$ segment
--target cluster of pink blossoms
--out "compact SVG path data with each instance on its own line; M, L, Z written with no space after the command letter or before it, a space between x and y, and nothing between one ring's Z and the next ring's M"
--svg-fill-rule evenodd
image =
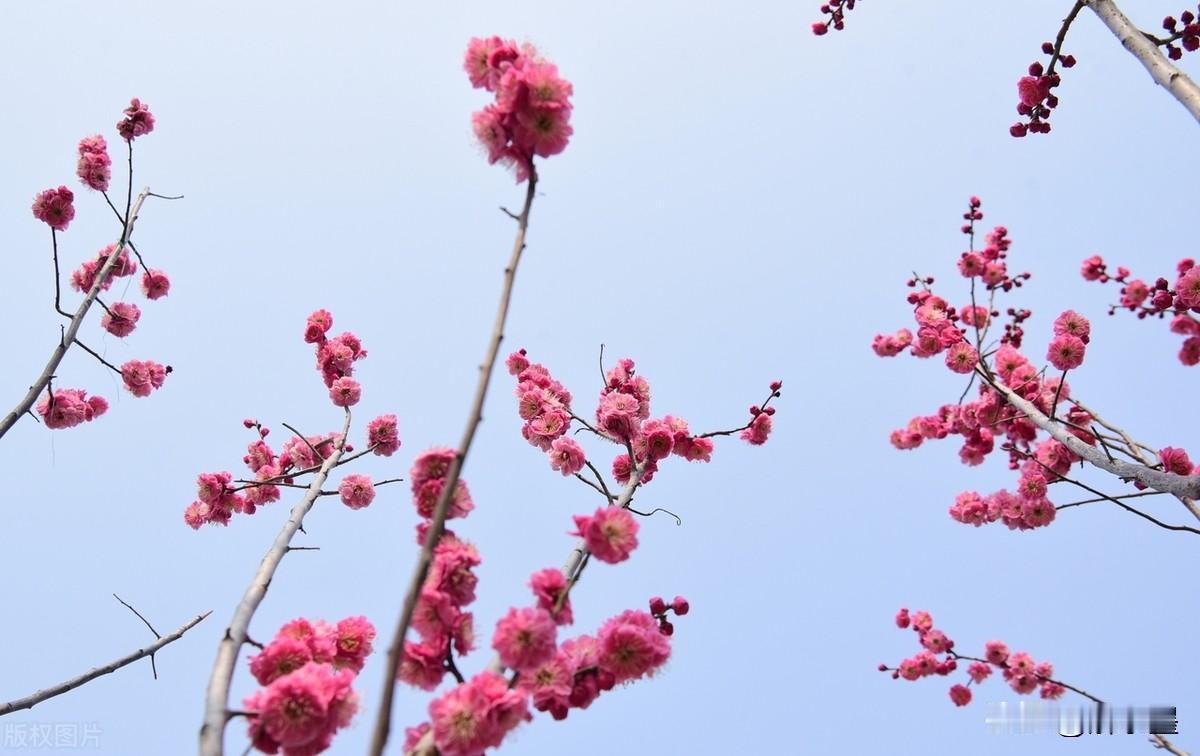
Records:
M555 379L543 365L530 362L525 349L510 354L505 363L517 382L514 393L518 401L518 413L523 420L522 435L531 445L548 452L551 468L567 476L579 473L588 461L580 444L567 436L573 421L612 443L633 448L633 461L627 452L616 455L611 466L614 477L620 484L628 484L634 463L643 468L639 483L648 483L657 471L659 462L672 454L690 461L710 462L714 446L711 436L691 434L686 420L669 415L659 419L650 419L650 387L644 377L637 374L632 360L622 359L607 374L595 414L596 426L590 426L571 410L571 393ZM764 405L751 407L751 421L742 431L742 439L756 445L764 443L771 429L771 417L775 409ZM772 398L779 395L780 381L772 384Z
M1054 521L1056 509L1046 497L1048 485L1060 479L1079 458L1062 443L1050 437L1039 440L1039 429L987 381L981 381L977 400L942 406L936 414L914 417L906 427L892 432L890 441L898 449L916 449L926 440L958 435L965 441L958 454L965 465L980 465L998 446L1008 452L1010 468L1021 472L1015 494L1003 489L985 497L972 491L960 494L949 512L953 520L977 526L1002 520L1011 529L1032 529ZM892 336L876 335L872 349L881 357L892 357L906 350L919 358L945 352L947 368L956 373L980 372L1035 405L1042 413L1053 417L1072 394L1063 377L1047 377L1018 350L1025 333L1019 325L1030 316L1029 311L1008 309L1013 321L1000 339L1000 346L980 359L975 343L981 343L999 313L972 303L957 310L929 289L933 279L909 279L908 288L922 287L909 293L907 300L913 307L918 329L916 339L907 328ZM1010 245L1005 228L997 227L988 237L984 252L964 252L957 263L961 274L972 282L981 281L988 292L1010 291L1030 278L1028 273L1010 276L1004 263ZM1063 371L1080 367L1090 335L1090 322L1076 311L1065 311L1054 321L1054 334L1047 353L1048 362ZM1093 422L1091 416L1074 404L1059 414L1069 423L1068 430L1090 446L1097 441L1086 429ZM963 231L973 237L975 221L982 218L979 199L971 197Z
M108 408L108 402L100 396L88 397L85 391L78 389L56 389L42 396L36 406L36 411L49 429L61 429L73 427L85 422L89 422L105 413Z
M831 1L820 6L819 11L828 18L822 21L813 23L811 28L814 35L821 36L827 34L830 28L839 31L844 29L845 13L854 9L857 0L829 0Z
M1120 265L1114 274L1110 273L1103 259L1097 255L1089 258L1083 262L1082 275L1086 280L1104 283L1113 282L1121 285L1119 303L1110 307L1110 315L1122 308L1134 313L1140 319L1152 318L1164 319L1170 316L1170 331L1186 337L1178 357L1183 366L1194 366L1200 363L1200 289L1200 268L1192 258L1181 259L1177 265L1174 285L1166 277L1159 277L1151 285L1141 279L1132 279L1130 270Z
M526 180L531 173L534 156L548 157L564 150L573 131L570 125L572 85L560 77L556 66L541 59L534 47L493 36L485 39L473 38L468 45L464 67L472 85L495 94L495 102L472 115L474 133L487 150L490 164L500 162L515 168L518 183Z
M86 399L86 392L79 389L48 390L35 407L48 428L57 429L73 427L103 414L108 408L107 401L97 395ZM87 295L99 284L99 291L108 291L114 279L135 275L139 269L124 246L118 253L116 244L110 244L97 252L94 258L85 261L70 275L70 285L76 291ZM86 187L102 192L106 191L111 177L111 160L107 153L107 143L101 135L96 135L80 140L77 174ZM65 231L75 215L73 192L64 185L54 189L48 189L36 195L32 208L34 217L50 226L54 232ZM161 388L172 367L148 360L130 360L119 368L125 388L136 397L146 397L155 389ZM129 335L136 329L142 313L135 303L117 302L110 305L103 305L105 312L100 322L105 331L121 339ZM147 299L154 300L167 295L171 283L163 271L148 269L142 275L141 286ZM140 136L153 128L153 117L143 104L126 111L126 120L140 125L131 128ZM111 266L102 280L98 276L111 258Z
M902 608L895 617L896 626L902 629L911 627L917 634L922 650L915 655L905 659L895 668L880 663L878 670L892 673L893 679L917 680L931 675L946 676L957 669L959 659L972 662L966 670L969 678L967 685L981 683L991 675L994 667L1002 671L1002 676L1017 694L1028 694L1038 689L1043 699L1058 699L1065 693L1066 687L1052 679L1053 667L1049 662L1036 663L1029 654L1023 652L1011 653L1002 641L990 641L985 644L984 658L965 656L954 651L954 642L941 631L934 628L931 614L922 610L910 615L908 609ZM949 695L956 706L966 706L972 699L971 690L965 685L957 684L950 688Z
M81 140L78 147L79 155L77 167L77 174L83 184L93 190L103 192L107 191L111 178L111 160L107 151L107 141L100 135L95 135Z
M354 362L366 357L367 353L356 336L348 331L332 338L326 337L333 323L332 315L326 310L322 309L314 312L308 317L304 337L306 342L314 344L316 349L317 368L321 373L334 405L347 408L357 404L361 396L361 386L352 376Z
M97 281L97 276L116 249L116 244L110 244L96 253L95 258L84 261L71 275L70 284L73 289L84 294L89 293ZM170 288L170 280L161 270L148 269L142 273L141 290L148 300L156 300L168 295ZM100 282L100 291L106 291L111 287L114 278L128 277L137 273L139 267L130 257L128 250L123 248L106 277ZM140 311L136 306L118 302L109 309L117 312L123 308L131 308L135 314L133 318L134 324L140 315ZM128 335L113 332L104 324L105 329L119 336Z
M477 577L473 570L481 564L481 558L475 546L446 529L434 549L432 562L414 611L412 625L421 638L421 642L405 641L397 671L398 679L424 690L435 690L448 671L453 652L465 655L475 648L474 614L464 609L476 599ZM417 528L417 543L423 545L438 498L445 487L446 476L456 454L453 450L436 448L420 454L414 462L411 475L415 506L423 519ZM451 497L448 517L464 517L475 508L465 482L459 480Z
M130 105L124 111L125 117L116 124L119 135L128 142L132 142L136 138L150 133L154 129L155 120L147 104L143 103L137 98L133 98Z
M411 751L430 730L441 756L480 756L486 749L499 746L508 732L531 717L529 707L548 713L556 720L566 719L571 708L586 709L602 694L616 686L653 675L669 659L672 625L665 617L669 610L681 616L689 611L688 601L678 596L669 607L660 599L651 599L652 613L628 610L606 621L595 635L583 635L556 644L557 626L571 620L562 611L555 620L546 604L558 601L549 597L565 589L565 580L558 570L548 569L534 575L531 583L539 597L539 607L512 609L498 622L492 643L504 665L515 672L515 686L503 676L488 670L461 684L430 703L430 722L408 729L404 752Z
M277 455L266 440L271 430L254 419L245 419L242 425L255 431L257 438L249 444L243 460L253 476L252 480L235 480L229 472L202 473L197 479L197 499L185 509L184 521L195 530L206 524L227 525L234 513L253 515L259 506L279 500L281 496L279 484L293 485L297 476L315 472L342 442L341 433L333 433L306 437L290 436ZM348 333L328 340L325 335L332 323L332 317L326 310L319 310L309 317L305 337L306 342L318 344L318 368L326 379L327 385L336 385L339 380L353 380L344 374L330 380L330 375L339 371L343 362L347 372L352 361L366 355L356 337ZM400 448L396 415L386 414L373 419L367 426L367 450L378 456L391 456ZM340 482L338 492L343 503L351 509L360 509L369 505L375 497L375 486L367 475L349 474ZM348 442L344 448L347 453L355 450Z
M73 192L65 186L60 186L56 189L47 189L36 195L32 206L32 213L36 219L46 223L55 231L65 231L75 216L75 209L73 204L74 196Z
M336 626L321 621L311 622L301 617L283 626L272 641L250 660L250 670L262 688L244 700L244 707L248 713L250 738L254 747L262 753L304 756L320 753L329 748L337 731L350 723L358 708L358 695L352 689L353 682L372 650L376 632L366 617L343 618Z

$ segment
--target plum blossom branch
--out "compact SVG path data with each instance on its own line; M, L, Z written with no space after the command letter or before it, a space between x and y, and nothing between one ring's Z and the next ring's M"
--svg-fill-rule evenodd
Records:
M20 699L0 704L0 716L22 710L30 709L37 704L82 686L94 679L113 672L145 657L149 656L153 664L154 654L162 648L179 639L189 630L210 615L211 610L193 618L167 635L158 637L154 643L104 665L90 670L83 674ZM142 616L129 607L138 617Z
M220 756L223 752L223 733L229 717L228 704L230 683L241 647L246 642L249 624L264 597L282 557L289 551L291 540L301 528L304 518L314 504L329 473L338 463L344 451L351 420L351 411L347 406L341 435L333 451L317 471L305 494L297 503L266 554L245 592L220 642L207 690L204 720L199 736L199 749L202 756Z
M452 496L456 490L462 467L478 426L482 420L482 409L503 336L517 269L525 246L525 238L538 177L531 158L528 167L528 184L523 207L517 221L518 227L510 260L504 272L504 281L488 349L480 373L468 421L458 448L448 470L444 486L440 494L419 556L408 586L402 608L388 653L384 671L385 680L377 714L370 752L374 756L381 756L389 736L397 669L419 593L427 577L434 549L443 534Z
M1096 696L1084 690L1048 676L1042 675L1034 672L1034 677L1041 681L1051 683L1063 687L1076 693L1097 703L1104 703L1104 701ZM948 653L954 658L960 660L966 660L985 664L992 663L1003 669L1010 669L1009 665L1005 662L996 663L982 658L961 654L949 648Z
M1137 480L1145 486L1181 497L1196 498L1200 495L1200 476L1185 476L1153 469L1148 466L1109 460L1103 452L1087 444L1052 421L1033 404L999 381L994 380L985 369L976 366L975 370L990 386L1004 397L1007 402L1026 415L1030 421L1068 448L1073 453L1097 467L1121 478Z
M1118 39L1122 44L1145 68L1155 83L1167 90L1196 120L1200 122L1200 89L1195 82L1167 59L1152 40L1137 28L1112 0L1084 0L1089 7Z
M41 374L31 387L23 399L0 422L0 439L8 432L22 415L28 412L42 392L46 388L66 354L71 344L76 343L76 336L87 314L120 257L133 232L135 223L145 200L151 192L147 186L137 197L126 217L120 240L114 249L97 272L92 287L77 309L69 324L63 337L53 350Z
M591 556L585 539L580 538L568 556L562 568L562 573L567 579L566 585L558 595L552 614L557 614L563 607L573 588L577 583ZM613 502L612 506L623 508L628 507L646 469L646 462L642 461L631 468L629 480L619 496ZM434 744L432 732L427 732L406 756L434 756L437 752ZM487 671L497 674L503 674L505 667L498 653L488 664Z

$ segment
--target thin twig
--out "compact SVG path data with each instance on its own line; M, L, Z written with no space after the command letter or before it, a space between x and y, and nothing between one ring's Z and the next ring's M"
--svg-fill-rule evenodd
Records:
M119 375L123 375L121 369L115 366L94 350L87 346L79 339L75 338L74 343L90 354L101 363L115 372Z

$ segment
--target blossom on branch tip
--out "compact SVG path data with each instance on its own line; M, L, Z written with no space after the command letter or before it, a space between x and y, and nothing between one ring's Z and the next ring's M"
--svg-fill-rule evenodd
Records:
M73 204L73 193L65 186L61 186L56 189L47 189L37 195L32 206L32 211L35 218L44 222L56 231L65 231L76 214Z
M151 300L156 300L167 295L170 288L170 281L166 274L159 270L149 269L142 274L141 287L146 297Z
M372 448L374 454L381 456L390 456L400 448L401 442L398 436L397 419L394 414L385 414L374 419L368 424L367 435L368 446Z
M118 337L124 337L133 332L140 317L140 309L133 303L117 302L112 305L101 319L101 326L110 333Z
M152 131L155 125L155 119L147 105L134 97L129 106L124 110L125 118L118 122L117 127L118 132L122 138L129 142L140 136L146 135Z
M334 380L329 392L333 405L341 407L351 407L358 403L361 397L361 385L352 378L343 376Z
M164 366L152 361L131 360L121 365L121 375L125 386L134 396L141 397L149 396L152 391L162 387L166 377L171 371L170 366Z
M489 163L503 163L514 168L519 183L529 178L534 156L548 157L564 150L573 131L569 121L572 109L569 99L573 92L571 83L560 77L556 66L541 59L533 47L493 37L485 39L474 38L469 42L463 65L472 86L496 93L495 101L472 115L473 132L487 151Z
M375 496L375 490L371 480L368 476L359 474L350 474L343 479L338 489L342 502L351 509L359 509L364 508L372 502Z
M627 610L619 615L606 621L597 634L599 649L599 661L601 668L613 674L616 684L638 679L644 676L651 675L666 662L670 654L670 642L668 636L660 632L658 622L648 613L643 611Z
M77 174L83 184L93 190L103 192L107 190L111 177L111 160L108 154L106 142L102 136L97 135L80 140L79 145L79 158L77 166Z

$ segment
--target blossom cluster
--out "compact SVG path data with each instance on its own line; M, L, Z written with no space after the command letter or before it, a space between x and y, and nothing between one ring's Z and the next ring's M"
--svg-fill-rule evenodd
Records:
M933 620L929 612L919 611L910 614L908 609L902 608L895 617L895 624L902 629L913 628L923 649L913 656L905 659L896 667L880 664L878 670L892 673L892 678L912 681L935 675L944 677L955 671L960 660L971 661L966 670L969 679L967 685L957 684L950 687L949 696L956 706L966 706L972 699L970 684L979 685L996 670L1000 670L1004 679L1016 693L1024 695L1038 690L1043 699L1058 700L1065 692L1065 686L1053 679L1053 666L1048 662L1037 662L1026 652L1010 653L1007 644L997 640L986 642L983 658L962 655L955 650L955 644L945 633L933 627Z
M1014 493L1003 489L987 496L970 491L960 494L948 512L956 521L977 526L1002 520L1009 528L1025 530L1047 525L1055 519L1056 508L1047 498L1047 486L1061 479L1078 458L1066 445L1050 437L1039 438L1039 428L1006 400L1001 387L1030 402L1044 415L1061 417L1070 433L1091 446L1097 441L1088 429L1094 418L1074 403L1064 372L1081 366L1090 337L1090 322L1076 311L1064 311L1055 321L1046 359L1064 375L1048 377L1019 350L1025 334L1021 325L1032 314L1027 310L1008 309L1011 321L999 341L999 346L980 355L979 350L1000 312L991 308L996 294L1013 290L1031 277L1028 273L1010 275L1005 264L1010 244L1006 229L1000 226L987 235L985 250L962 252L957 265L961 274L971 281L971 303L957 309L931 291L933 278L910 278L907 302L913 306L918 335L905 328L893 335L876 335L872 347L878 356L892 357L906 350L918 357L929 357L944 352L947 368L956 373L976 373L981 379L976 400L944 405L934 414L914 417L904 428L891 432L891 445L903 450L918 448L925 440L960 436L964 441L958 455L964 464L976 466L999 447L1008 453L1009 467L1021 474ZM963 231L974 238L974 223L982 217L979 198L971 197ZM989 307L978 306L975 294L977 280L988 294Z
M1168 57L1173 60L1181 59L1184 51L1193 52L1200 48L1200 20L1195 13L1185 9L1178 20L1172 16L1165 17L1162 23L1163 28L1171 35L1165 40L1156 40L1157 44L1167 47Z
M333 317L327 310L321 309L310 314L307 320L304 337L306 343L315 344L317 368L321 373L332 402L336 406L348 408L356 404L361 397L361 386L353 377L353 363L367 357L367 351L363 348L360 340L352 333L346 332L334 337L326 336L333 325Z
M136 138L150 133L154 129L155 119L149 109L148 105L142 102L137 98L133 98L130 104L124 111L125 117L116 124L119 135L128 142L132 142Z
M660 461L673 454L690 461L710 462L714 446L712 434L691 434L686 420L670 415L654 419L650 417L650 386L644 377L636 373L633 360L622 359L606 373L595 414L594 426L575 414L571 407L572 395L543 365L529 361L526 349L509 354L506 363L509 373L516 378L515 393L519 415L524 422L520 433L530 444L547 452L551 468L566 476L578 474L589 463L582 446L567 435L574 421L594 435L626 449L614 458L611 467L614 478L622 485L628 484L635 465L641 469L639 484L648 483L655 476ZM780 394L782 382L773 382L768 401L750 408L751 420L740 430L742 439L754 445L764 444L772 428L771 416L776 412L768 403Z
M814 22L811 27L813 34L819 37L827 34L830 28L839 31L844 29L845 13L854 9L857 0L830 0L830 2L820 5L819 11L828 18L818 22Z
M249 660L251 672L262 687L244 700L252 745L260 752L288 756L307 756L328 750L338 730L349 725L358 708L358 696L351 686L373 649L376 631L366 617L344 618L335 625L299 618L284 625L269 644Z
M1101 256L1096 255L1084 260L1081 272L1085 280L1120 284L1119 303L1110 306L1109 315L1121 309L1134 313L1139 319L1156 318L1162 320L1170 318L1169 329L1185 338L1178 357L1183 366L1194 366L1200 363L1200 268L1192 258L1184 258L1177 263L1174 284L1167 277L1158 277L1151 283L1139 278L1133 278L1130 270L1122 266L1111 272Z
M474 570L482 561L477 548L469 542L459 538L453 531L446 530L434 548L431 565L414 610L412 625L420 637L420 642L405 641L397 671L397 679L424 690L434 690L450 670L454 651L463 656L475 648L474 614L464 609L475 601L477 580ZM417 456L409 473L416 511L422 519L416 530L418 544L424 544L438 501L446 487L450 469L457 451L447 448L433 448ZM458 479L449 498L447 518L465 518L475 507L465 480Z
M474 570L483 561L474 545L457 537L452 531L446 531L435 547L431 566L414 610L412 625L422 640L405 642L397 670L397 678L420 689L433 690L439 685L450 668L454 652L464 656L475 648L474 614L464 609L475 601L477 580ZM428 523L418 529L418 541L423 542Z
M88 397L85 391L78 389L57 389L47 391L38 402L35 409L47 427L51 429L61 429L73 427L85 422L89 422L105 413L108 408L108 403L103 397L97 396Z
M669 610L681 615L688 612L688 602L679 596L669 607L660 599L651 600L663 605L657 614L629 609L603 623L595 635L581 635L556 644L556 623L547 609L540 607L513 609L498 622L493 642L504 665L515 672L515 685L495 671L484 671L433 701L429 708L430 722L408 729L404 752L410 752L429 731L441 756L479 756L485 749L499 746L508 732L533 716L528 709L550 713L555 720L566 719L571 708L587 709L601 694L623 684L654 675L669 660L672 628L665 616ZM533 584L542 583L549 570L534 576Z
M495 101L472 115L473 132L487 150L489 163L502 163L515 169L518 183L524 181L531 175L534 156L547 157L564 151L573 130L570 124L572 84L560 77L556 66L542 59L534 47L494 36L489 38L473 38L469 43L464 62L464 68L472 85L495 94Z
M1051 112L1059 103L1058 97L1051 91L1061 84L1061 77L1056 71L1056 65L1061 64L1063 68L1073 67L1076 62L1075 56L1062 53L1052 42L1047 41L1042 44L1042 52L1051 58L1046 66L1036 61L1030 64L1027 75L1020 78L1017 83L1018 97L1017 112L1025 119L1010 126L1010 134L1015 137L1023 137L1030 133L1049 133L1051 129L1049 119Z
M100 135L95 135L81 140L78 146L79 156L77 167L77 174L84 185L93 190L103 192L107 191L111 178L111 159L108 153L106 140Z
M32 206L32 212L35 218L47 224L55 231L65 231L75 216L74 195L72 191L64 185L57 188L46 189L35 196Z
M243 420L244 427L255 432L256 437L248 446L243 460L253 478L235 480L229 471L202 473L197 480L197 498L185 510L184 521L195 530L206 524L228 525L234 513L253 515L261 505L277 501L281 498L280 485L293 486L298 476L316 472L344 441L340 433L330 433L304 437L296 435L287 439L277 454L267 441L271 429L252 418ZM348 332L332 339L325 336L332 324L332 317L326 310L319 310L308 317L305 342L317 344L318 370L325 376L327 385L336 386L338 381L349 380L350 363L366 355L357 338ZM386 414L373 419L367 427L367 452L380 456L392 456L401 446L395 414ZM360 509L369 505L375 497L375 485L367 475L349 473L340 483L337 491L342 502L351 509ZM354 447L346 442L344 452L354 452Z

